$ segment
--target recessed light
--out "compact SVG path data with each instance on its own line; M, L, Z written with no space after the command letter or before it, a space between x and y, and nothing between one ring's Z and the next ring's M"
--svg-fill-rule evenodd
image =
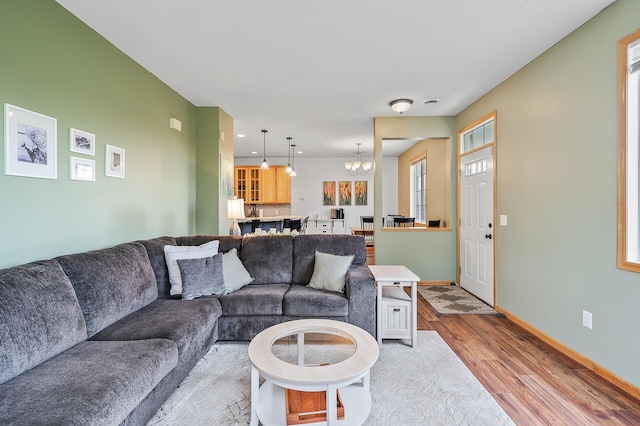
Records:
M242 138L246 137L245 136L244 134L237 134L237 137Z
M298 154L303 154L303 151L297 151Z
M255 155L259 154L258 153L257 151L252 151L251 153Z

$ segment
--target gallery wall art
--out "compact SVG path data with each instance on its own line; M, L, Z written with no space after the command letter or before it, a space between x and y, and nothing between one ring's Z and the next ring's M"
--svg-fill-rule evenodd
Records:
M5 103L5 174L19 176L50 179L57 179L57 119Z

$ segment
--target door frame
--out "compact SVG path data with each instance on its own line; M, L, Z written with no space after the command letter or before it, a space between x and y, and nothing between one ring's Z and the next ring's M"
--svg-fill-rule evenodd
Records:
M496 307L497 289L496 263L497 264L496 250L498 235L497 229L498 225L496 221L497 215L497 157L497 110L493 111L458 131L457 141L457 216L456 220L457 228L457 236L456 240L457 250L457 255L456 284L460 287L461 267L461 246L460 242L461 228L461 171L462 157L493 145L493 217L492 219L493 227L493 306ZM493 142L481 146L463 153L461 153L462 148L461 139L463 134L489 120L493 118Z

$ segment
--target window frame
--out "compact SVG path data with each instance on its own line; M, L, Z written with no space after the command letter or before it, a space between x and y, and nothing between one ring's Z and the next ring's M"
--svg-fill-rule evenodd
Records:
M621 39L618 43L618 203L617 268L640 273L640 255L637 261L629 260L629 238L634 238L636 246L634 250L637 254L640 249L640 237L637 233L638 229L636 224L636 235L633 237L629 235L628 218L630 210L637 219L640 208L639 197L634 197L634 205L629 205L628 189L630 180L640 172L640 158L634 163L635 169L630 174L628 168L629 160L628 155L630 150L637 153L640 148L640 141L637 130L635 140L630 141L628 137L628 112L629 102L628 93L629 69L628 58L629 46L640 41L640 30L637 31ZM640 93L636 99L636 108L640 108ZM634 183L633 187L637 189L637 183Z
M426 224L427 210L426 194L427 166L427 154L426 152L414 158L409 162L410 188L410 216L415 217L415 225ZM423 204L419 206L416 203L417 199L416 194L416 180L415 165L424 162L424 178L422 182L423 187L421 191ZM419 215L417 213L418 207L422 207L422 211L424 218L419 219Z

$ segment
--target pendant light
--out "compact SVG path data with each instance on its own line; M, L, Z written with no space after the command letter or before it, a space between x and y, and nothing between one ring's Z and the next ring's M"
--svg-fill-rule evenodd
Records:
M290 175L293 169L292 168L290 160L291 154L291 141L292 137L287 137L288 143L288 161L287 166L284 172Z
M263 134L263 161L261 167L262 170L267 170L270 168L266 159L266 133L269 131L267 130L262 130Z
M291 177L295 177L296 176L295 165L295 149L296 145L294 144L291 145L292 149L292 166L290 175Z

